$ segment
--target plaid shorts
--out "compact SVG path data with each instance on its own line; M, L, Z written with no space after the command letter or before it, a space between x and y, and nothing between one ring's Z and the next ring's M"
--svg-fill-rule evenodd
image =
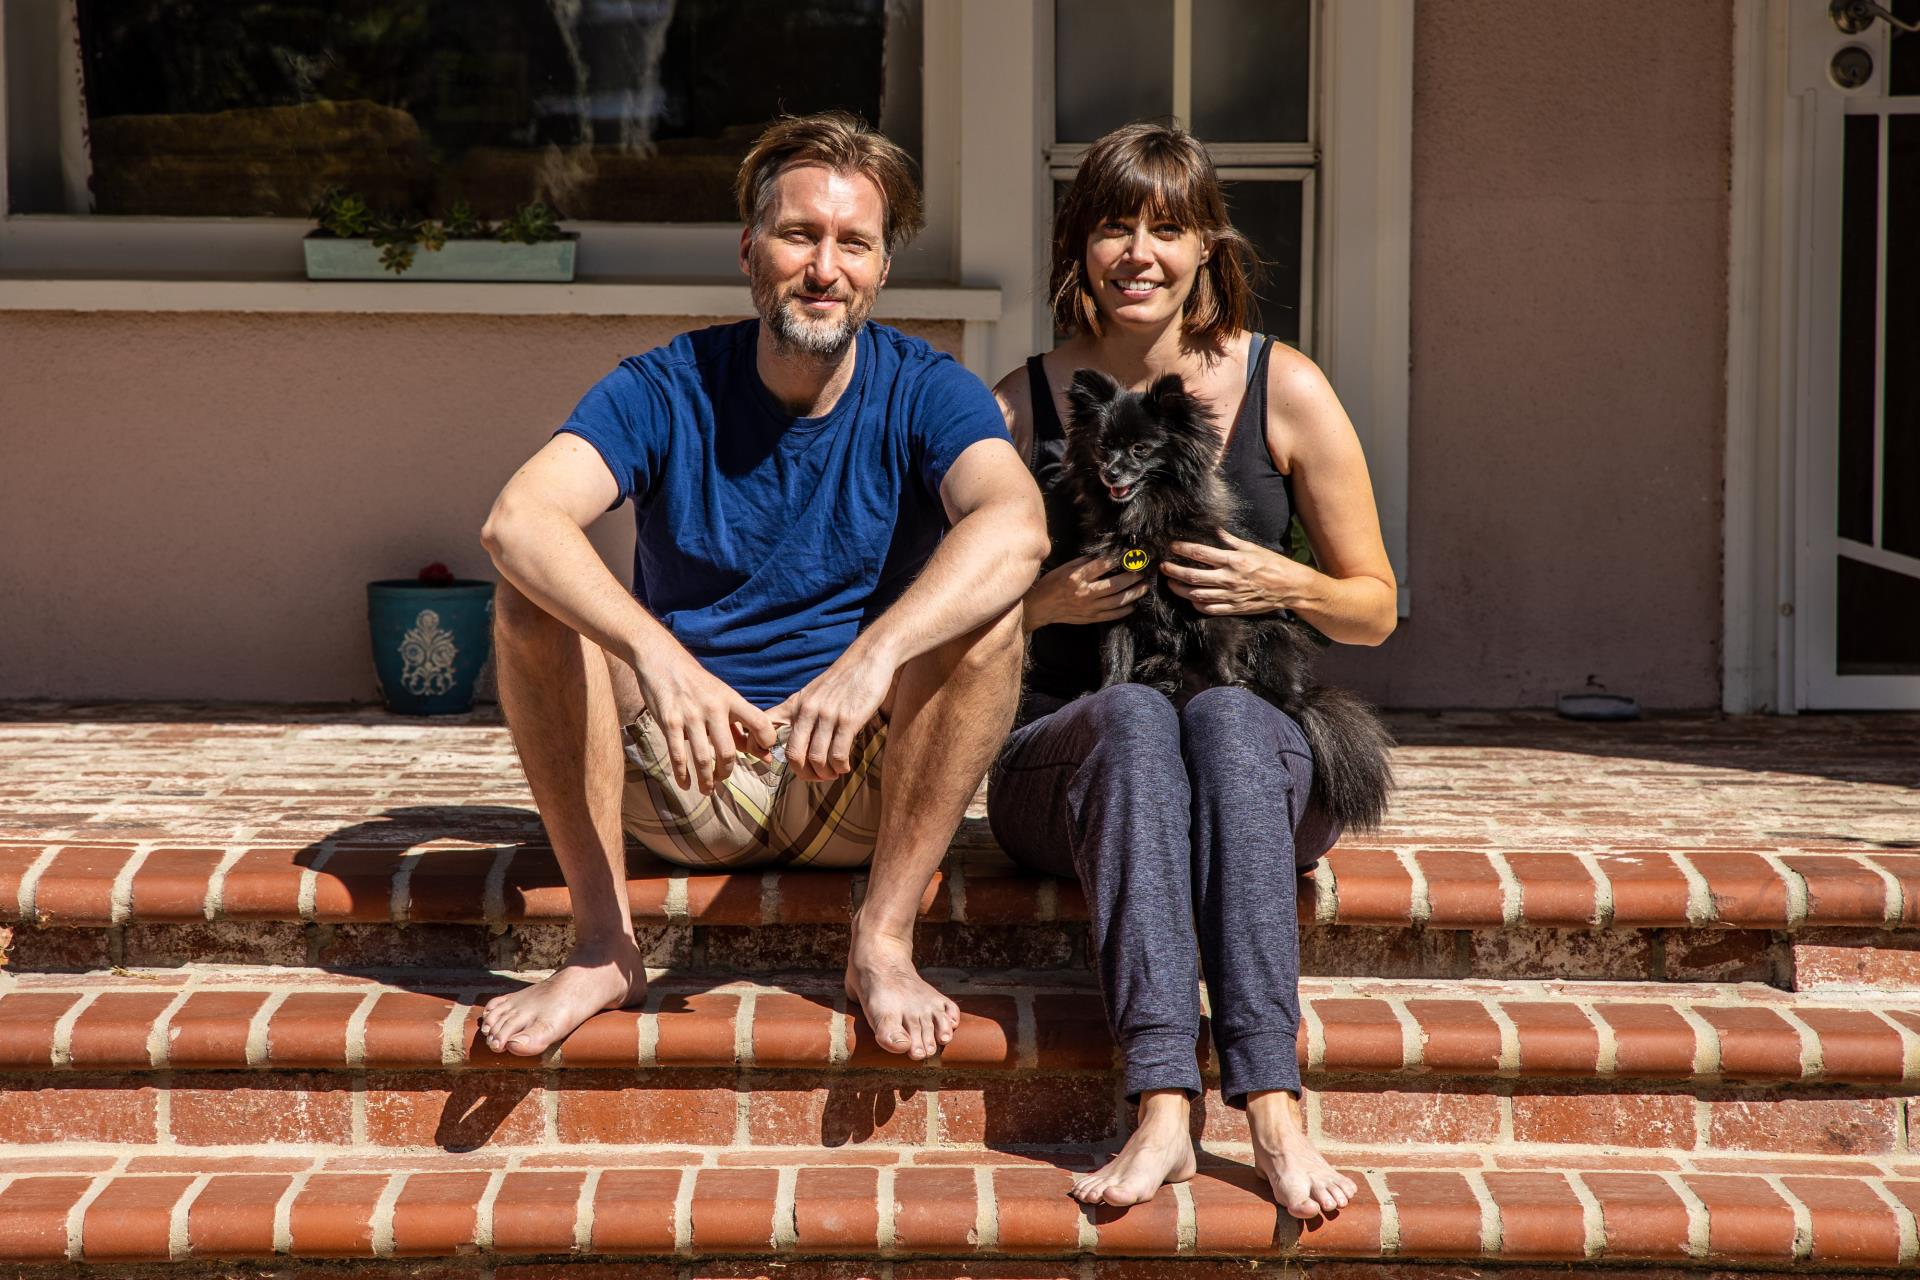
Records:
M784 762L764 762L741 753L730 775L710 796L675 782L664 733L645 709L625 730L626 771L622 802L622 826L656 856L693 868L738 868L771 865L860 866L872 858L879 822L886 723L877 718L855 736L850 771L827 782L808 782L792 776Z

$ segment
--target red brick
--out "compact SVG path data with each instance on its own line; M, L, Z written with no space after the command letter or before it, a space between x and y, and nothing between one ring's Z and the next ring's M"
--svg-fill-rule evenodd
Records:
M1164 1187L1146 1202L1123 1208L1103 1205L1091 1206L1085 1211L1092 1220L1096 1234L1096 1251L1114 1255L1174 1254L1179 1246L1179 1208L1175 1192Z
M1522 917L1529 925L1592 926L1597 920L1597 897L1594 879L1580 860L1567 853L1513 852L1504 856L1521 887Z
M1703 929L1699 930L1668 930L1663 940L1664 980L1671 982L1771 982L1776 962L1773 934L1767 930Z
M1760 1007L1723 1007L1703 1006L1696 1011L1718 1034L1721 1053L1721 1075L1728 1079L1798 1080L1801 1076L1801 1042L1797 1031L1776 1012Z
M488 1184L489 1175L481 1172L417 1173L409 1175L394 1207L392 1227L395 1256L442 1256L465 1251L474 1244L478 1204Z
M1338 908L1336 920L1343 924L1403 925L1410 919L1412 910L1412 880L1395 853L1382 850L1337 848L1326 855L1323 865L1331 870L1336 887Z
M1187 1184L1194 1207L1196 1249L1202 1253L1242 1256L1272 1252L1293 1236L1292 1218L1279 1210L1264 1176L1245 1168L1208 1169ZM1378 1207L1362 1183L1363 1205L1359 1198L1338 1216L1336 1236L1364 1235L1369 1225L1373 1233L1373 1248L1378 1249ZM1315 1253L1329 1247L1329 1238L1321 1237L1311 1241ZM1321 1220L1324 1226L1335 1225L1335 1219Z
M191 1253L197 1258L235 1258L271 1256L274 1248L274 1224L276 1209L292 1184L293 1178L286 1174L265 1173L261 1174L224 1174L213 1177L197 1196L190 1210L188 1231Z
M1920 936L1912 933L1889 934L1864 931L1855 937L1832 937L1841 931L1819 931L1819 937L1795 934L1790 945L1793 990L1802 992L1832 988L1874 987L1883 990L1905 992L1920 987Z
M157 1111L156 1093L149 1079L129 1077L54 1075L8 1079L6 1089L0 1089L0 1132L11 1143L40 1145L71 1142L153 1143L156 1139Z
M369 1073L365 1082L365 1118L367 1142L376 1146L435 1147L450 1150L469 1150L485 1145L539 1144L544 1131L544 1099L539 1074L513 1071L469 1071L465 1072Z
M1074 1144L1106 1141L1117 1129L1112 1081L1107 1075L1022 1076L1016 1079L961 1083L948 1080L941 1085L938 1096L942 1140L951 1143L999 1145L1018 1144Z
M686 876L688 918L695 923L710 925L756 925L770 922L762 919L762 875L757 870L733 873L712 873Z
M1596 854L1595 863L1609 882L1613 906L1612 923L1615 928L1688 925L1689 882L1671 855L1657 852Z
M170 1093L170 1128L175 1141L187 1145L286 1143L344 1144L351 1140L351 1083L347 1078L318 1074L287 1073L268 1076L233 1074L177 1075Z
M1501 1050L1501 1031L1485 1008L1479 1001L1411 999L1405 1005L1418 1024L1424 1041L1420 1062L1430 1071L1490 1073L1498 1070Z
M854 1167L814 1167L798 1169L796 1179L795 1221L797 1246L802 1252L823 1253L864 1252L877 1248L879 1220L877 1200L878 1175L874 1169Z
M133 855L131 848L107 846L69 846L58 852L37 882L34 901L34 916L42 923L69 924L105 924L113 921L112 889L116 879Z
M1896 1149L1899 1126L1899 1100L1858 1097L1805 1097L1753 1092L1710 1102L1708 1142L1715 1148L1822 1155L1863 1155L1889 1153Z
M1585 1093L1531 1092L1523 1083L1516 1087L1512 1100L1514 1142L1593 1144L1621 1147L1692 1148L1695 1140L1695 1101L1692 1093Z
M341 1067L347 1062L347 1030L349 1022L366 997L360 992L326 992L295 992L275 1010L268 1022L267 1062L273 1067Z
M499 1253L571 1253L574 1248L578 1202L587 1174L579 1172L520 1172L506 1174L494 1202L492 1216L492 1248Z
M736 1102L732 1076L715 1073L681 1072L620 1072L592 1070L563 1072L559 1080L557 1135L562 1143L617 1143L637 1145L730 1145L734 1134Z
M184 921L205 919L207 898L212 878L224 856L223 850L208 848L159 848L150 851L132 878L130 918L145 921Z
M397 849L335 849L323 860L315 856L313 919L324 922L393 921L393 883L401 868L404 851Z
M1902 908L1898 923L1905 927L1920 926L1920 854L1875 853L1868 855L1867 860L1892 875L1899 883L1902 900Z
M297 1194L290 1209L290 1232L294 1255L305 1257L366 1257L372 1254L372 1224L375 1208L390 1179L386 1174L343 1174L321 1173L313 1175Z
M1103 1007L1098 995L1062 995L1036 994L1033 998L1037 1064L1041 1069L1074 1070L1081 1069L1108 1070L1115 1064L1115 1048Z
M663 997L657 1015L658 1036L655 1052L656 1062L662 1066L732 1066L735 1061L735 1024L740 1002L738 996L717 994L675 995Z
M19 891L26 874L45 851L44 846L0 845L0 920L11 921L22 919L19 909Z
M837 1017L846 1022L851 1033L852 1020L836 1012L825 996L768 993L757 997L753 1015L752 1040L755 1065L764 1066L822 1066L829 1062L832 1024Z
M696 1171L691 1204L692 1246L697 1253L768 1253L774 1237L774 1213L778 1174L770 1169L707 1168Z
M484 918L483 899L486 881L498 851L494 849L445 848L423 851L408 879L405 918L415 922L481 922Z
M10 971L65 971L106 969L116 963L111 944L112 931L99 928L52 926L42 928L24 924L7 927L10 939L0 938L0 950Z
M1816 1264L1839 1265L1894 1266L1900 1262L1900 1222L1894 1210L1859 1180L1784 1176L1781 1182L1811 1213L1813 1239L1811 1261Z
M229 919L282 920L300 919L299 897L305 871L315 856L302 849L250 849L241 854L221 881L220 916Z
M1317 998L1310 1002L1312 1011L1323 1025L1326 1039L1325 1056L1320 1068L1325 1071L1388 1072L1400 1070L1403 1062L1403 1034L1400 1022L1386 1002L1379 999Z
M903 1252L931 1254L968 1252L976 1246L977 1196L974 1172L967 1168L902 1168L894 1176L894 1212L895 1248Z
M15 991L0 997L0 1068L45 1067L51 1065L56 1027L59 1021L81 997L77 993Z
M191 994L169 1022L163 1047L164 1063L172 1067L193 1066L245 1067L249 1022L267 999L266 992L206 991Z
M1018 1016L1016 1002L1008 996L965 995L954 999L962 1013L952 1040L941 1050L940 1063L949 1068L985 1068L1012 1067L1016 1065L1018 1037Z
M170 1213L195 1180L190 1176L115 1177L85 1211L82 1227L82 1259L88 1262L145 1260L163 1261L169 1258Z
M565 1066L620 1067L633 1068L639 1066L639 1046L642 1014L636 1009L615 1009L592 1016L563 1041L559 1059ZM469 1011L462 1035L463 1053L469 1062L507 1065L538 1066L541 1058L508 1053L494 1054L481 1037L480 1022L483 1008L476 1007Z
M1473 851L1451 850L1422 850L1413 857L1426 878L1431 912L1427 922L1430 927L1498 925L1503 921L1504 898L1503 887L1497 872L1484 856Z
M1797 1014L1818 1036L1823 1065L1821 1077L1826 1080L1884 1084L1899 1083L1903 1078L1904 1048L1899 1034L1886 1020L1869 1011L1832 1008L1798 1009Z
M66 1260L68 1243L66 1223L69 1212L94 1182L92 1177L19 1177L0 1191L0 1260L19 1262L50 1262Z
M927 1102L923 1088L884 1077L872 1078L861 1075L820 1076L783 1073L780 1077L758 1081L748 1106L748 1139L755 1146L840 1146L847 1143L877 1142L916 1145L927 1141ZM729 1120L728 1141L731 1135L732 1091L730 1082L723 1088Z
M1715 921L1740 926L1785 927L1789 920L1789 899L1786 885L1778 871L1757 854L1744 852L1693 850L1684 854L1708 883Z
M1078 1253L1079 1227L1083 1215L1080 1205L1067 1194L1074 1177L1066 1171L1028 1168L997 1168L992 1173L998 1213L998 1250L1004 1253Z
M776 922L791 924L844 924L850 919L852 899L852 877L846 873L822 870L813 872L777 873Z
M78 1017L72 1030L70 1060L74 1067L99 1068L124 1067L146 1068L150 1065L149 1040L154 1024L175 999L172 991L138 992L108 991L97 997Z
M1648 1003L1623 1004L1599 1003L1594 1006L1595 1011L1614 1033L1616 1045L1615 1073L1622 1076L1669 1077L1692 1077L1697 1037L1691 1025L1670 1007Z
M1079 1280L1084 1274L1079 1264L1072 1262L1050 1262L1039 1259L1015 1260L974 1260L915 1263L903 1262L894 1265L894 1280ZM1122 1265L1108 1261L1097 1261L1092 1264L1095 1277L1106 1277L1103 1267Z
M446 996L390 991L380 994L365 1022L364 1063L369 1066L404 1066L439 1065L442 1060L442 1029L456 1002Z
M1705 1207L1709 1222L1708 1260L1736 1260L1747 1265L1769 1261L1787 1262L1793 1258L1794 1224L1791 1208L1758 1177L1688 1174L1682 1180Z
M1466 1179L1456 1172L1393 1171L1383 1174L1399 1221L1399 1254L1412 1257L1465 1258L1481 1255L1481 1212L1478 1200Z
M1802 855L1786 854L1779 859L1805 882L1808 901L1806 923L1828 925L1835 924L1880 925L1885 919L1887 887L1883 881L1852 858L1827 855Z
M1488 1172L1482 1176L1500 1214L1501 1237L1500 1260L1580 1260L1585 1258L1584 1208L1562 1172Z
M594 1193L592 1248L597 1253L671 1253L675 1242L675 1205L683 1176L692 1176L677 1169L609 1169L602 1174Z
M1382 1144L1403 1143L1491 1143L1499 1137L1499 1098L1488 1091L1423 1091L1341 1087L1323 1089L1319 1095L1322 1132L1328 1141Z
M1001 923L1036 923L1047 918L1041 888L1045 881L1026 874L996 874L985 871L978 873L969 868L965 876L965 893L967 917L970 922Z
M1653 1173L1588 1171L1579 1175L1601 1207L1606 1242L1605 1257L1610 1260L1684 1261L1688 1259L1689 1221L1686 1203L1665 1179Z
M1599 1033L1581 1010L1567 1003L1499 1001L1502 1010L1516 1028L1520 1049L1519 1069L1525 1076L1559 1075L1590 1076L1598 1069Z

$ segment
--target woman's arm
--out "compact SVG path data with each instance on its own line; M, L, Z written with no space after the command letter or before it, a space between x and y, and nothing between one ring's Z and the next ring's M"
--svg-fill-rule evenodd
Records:
M1390 636L1397 622L1397 583L1383 541L1364 455L1352 424L1317 364L1291 348L1276 345L1268 365L1268 447L1277 468L1290 475L1299 515L1321 568L1317 570L1259 545L1228 536L1226 550L1180 543L1172 551L1205 567L1162 565L1175 591L1191 599L1202 613L1258 613L1286 607L1334 641L1375 646Z

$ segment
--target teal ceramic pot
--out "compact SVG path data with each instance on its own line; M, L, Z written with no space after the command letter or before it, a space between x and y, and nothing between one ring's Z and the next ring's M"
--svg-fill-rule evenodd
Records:
M494 583L459 579L442 586L424 586L413 579L373 581L367 587L370 634L377 675L387 706L395 712L414 715L456 714L471 709L477 678L490 653Z

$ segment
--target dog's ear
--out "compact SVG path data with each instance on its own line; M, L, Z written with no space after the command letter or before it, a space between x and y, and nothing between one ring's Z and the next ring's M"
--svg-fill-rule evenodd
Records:
M1147 402L1161 412L1173 411L1188 397L1182 377L1175 372L1160 377L1150 385L1145 394Z
M1111 403L1121 394L1121 387L1114 379L1095 369L1083 368L1075 372L1067 394L1068 401L1076 416L1093 413Z

